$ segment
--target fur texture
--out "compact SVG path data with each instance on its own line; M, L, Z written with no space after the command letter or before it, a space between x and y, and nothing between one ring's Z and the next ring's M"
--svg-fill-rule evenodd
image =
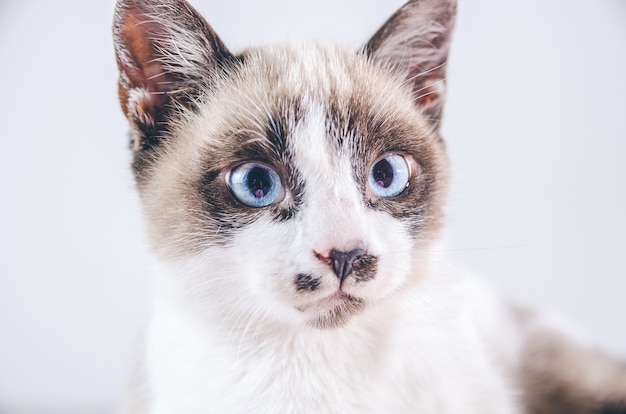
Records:
M358 53L336 46L297 42L231 53L197 12L183 0L119 0L113 32L120 75L120 103L133 129L134 170L158 270L157 293L143 361L126 412L159 414L206 413L459 413L478 414L594 412L625 407L626 370L601 354L576 344L538 317L509 308L477 280L443 264L436 255L448 181L448 163L439 130L445 91L445 69L456 5L453 0L413 0L396 12ZM232 178L247 173L243 196ZM402 178L395 193L384 192Z

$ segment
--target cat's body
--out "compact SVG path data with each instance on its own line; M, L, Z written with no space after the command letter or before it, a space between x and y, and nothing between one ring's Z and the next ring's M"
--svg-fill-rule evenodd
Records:
M569 341L540 318L505 306L477 281L443 265L436 256L448 178L447 157L438 129L443 101L445 65L455 9L453 1L413 0L398 11L359 53L333 46L294 42L231 54L198 14L181 0L131 0L118 2L115 23L116 50L121 73L119 100L134 130L134 169L159 267L154 314L147 339L145 358L127 411L134 413L169 414L204 413L516 413L593 413L606 406L623 404L626 396L626 370ZM570 377L590 374L594 381L568 383ZM553 343L562 357L553 359Z

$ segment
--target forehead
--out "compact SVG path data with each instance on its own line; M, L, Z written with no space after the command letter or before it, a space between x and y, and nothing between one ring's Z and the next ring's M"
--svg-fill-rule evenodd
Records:
M295 144L294 140L307 142L311 145L328 145L332 147L361 151L365 148L374 153L389 151L410 151L436 140L429 125L412 104L411 92L397 79L362 55L339 47L297 42L277 46L246 51L242 55L242 65L229 75L217 82L218 86L206 94L207 99L198 112L200 126L196 124L189 128L199 132L198 138L208 149L239 156L267 158L280 157ZM319 142L323 137L327 142ZM298 129L303 133L295 134Z

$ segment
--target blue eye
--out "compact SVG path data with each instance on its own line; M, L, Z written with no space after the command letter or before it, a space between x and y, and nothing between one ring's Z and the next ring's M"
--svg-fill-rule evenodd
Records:
M409 166L406 160L403 156L396 154L390 154L376 162L370 169L368 179L371 190L376 196L387 198L397 196L402 193L409 184L410 174Z
M284 194L280 179L277 173L270 168L264 165L256 163L246 163L233 168L227 175L226 180L228 187L235 198L242 203L248 206L256 208L264 207L274 203L280 200Z

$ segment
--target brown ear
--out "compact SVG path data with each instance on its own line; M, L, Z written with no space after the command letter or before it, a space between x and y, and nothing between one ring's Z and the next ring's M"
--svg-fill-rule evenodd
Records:
M219 68L233 57L205 20L185 0L117 0L113 29L116 57L120 73L119 84L119 98L122 109L139 136L134 149L150 147L157 141L163 124L167 119L175 105L189 105L203 88L210 87L211 80Z
M445 72L451 37L456 11L456 0L411 0L396 12L378 31L363 48L364 52L373 59L403 75L407 84L412 87L415 104L422 109L437 129L441 119L445 90Z

